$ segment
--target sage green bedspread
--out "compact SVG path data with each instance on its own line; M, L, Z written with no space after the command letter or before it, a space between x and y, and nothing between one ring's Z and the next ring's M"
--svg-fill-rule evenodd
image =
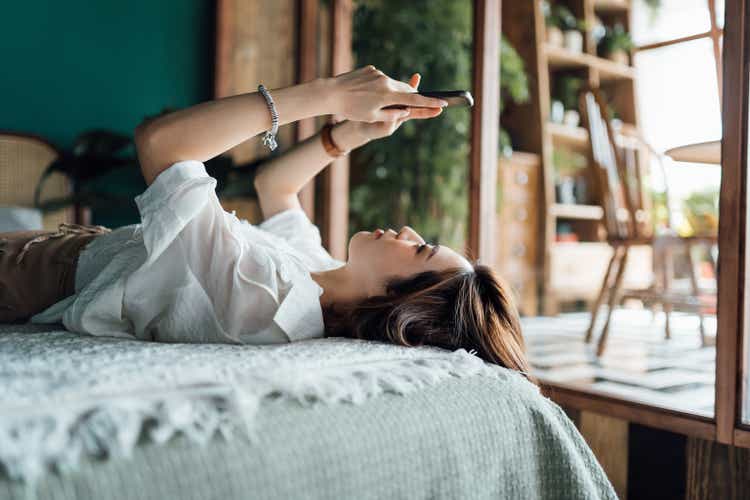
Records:
M558 406L538 394L532 385L516 377L507 380L471 377L451 379L409 395L384 394L358 405L346 404L304 406L286 399L266 400L258 416L259 442L251 444L241 437L229 442L218 436L202 447L179 436L163 446L143 441L135 450L131 459L85 459L77 472L45 475L37 486L37 499L154 499L324 499L435 499L581 499L616 498L613 489L583 439ZM10 481L0 474L0 498L24 499L27 492L23 483Z

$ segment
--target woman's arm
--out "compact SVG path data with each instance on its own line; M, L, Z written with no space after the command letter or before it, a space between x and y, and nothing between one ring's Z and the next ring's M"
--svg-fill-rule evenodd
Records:
M166 168L181 160L205 161L218 155L271 127L271 118L264 99L257 93L249 93L204 103L157 118L137 127L135 137L139 160L145 180L149 184ZM320 79L299 85L271 91L279 115L280 125L315 116L327 114L339 114L346 118L365 122L394 121L409 114L407 109L382 109L388 106L413 106L439 108L445 105L444 101L414 94L414 89L405 83L393 80L371 65L333 78Z
M287 152L264 163L256 175L254 182L264 220L276 214L288 209L300 207L298 193L304 185L314 177L334 159L325 150L319 133L296 145ZM361 136L357 126L358 122L345 121L334 126L332 133L333 140L342 149L349 150L367 142L366 138Z
M264 163L255 177L255 185L264 219L268 219L275 214L291 208L299 208L298 191L334 159L323 148L320 134L316 134L303 142L298 144L287 152ZM431 118L440 114L443 108L411 108L406 115L394 121L369 123L352 121L345 121L333 126L332 139L341 150L349 151L361 146L372 140L391 135L405 120ZM416 91L420 81L420 76L416 74L410 78L409 86Z

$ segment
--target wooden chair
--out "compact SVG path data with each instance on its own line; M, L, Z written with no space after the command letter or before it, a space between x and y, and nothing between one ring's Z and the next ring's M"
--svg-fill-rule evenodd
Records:
M612 313L616 305L625 298L636 298L647 304L661 304L666 316L665 338L671 337L669 315L675 306L696 312L699 317L699 331L702 344L706 344L704 320L697 279L691 250L693 245L716 244L716 235L686 238L678 236L673 230L656 236L650 213L651 208L650 197L643 187L646 176L645 162L641 161L643 148L619 148L612 127L605 114L606 106L596 90L587 88L580 96L581 113L590 137L590 168L594 191L603 209L607 241L613 247L613 254L606 270L600 291L592 307L590 324L585 339L587 343L591 341L599 310L606 298L608 306L607 316L598 341L597 356L603 355L608 335ZM650 245L653 250L656 278L651 286L644 290L623 290L623 281L629 250L633 245ZM689 293L678 293L672 290L671 284L674 253L675 249L683 250L688 258L688 270L691 288Z
M7 205L27 207L33 207L35 190L44 170L58 157L58 151L52 144L36 136L11 132L0 131L0 205ZM67 179L64 175L57 173L51 175L44 184L43 199L60 198L71 195L71 188ZM57 230L59 223L74 223L74 210L66 208L43 214L43 228L50 230Z

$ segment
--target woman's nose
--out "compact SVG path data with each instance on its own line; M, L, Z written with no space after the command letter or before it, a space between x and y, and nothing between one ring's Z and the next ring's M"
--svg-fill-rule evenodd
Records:
M410 239L417 242L421 244L425 243L424 239L412 228L409 226L404 226L401 230L399 234L403 239Z

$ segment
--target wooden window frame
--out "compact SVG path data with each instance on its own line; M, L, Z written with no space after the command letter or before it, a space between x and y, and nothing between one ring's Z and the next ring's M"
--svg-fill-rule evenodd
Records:
M722 117L723 121L722 168L719 227L719 265L716 400L717 441L750 448L750 432L746 424L742 424L741 405L744 396L743 375L747 368L745 346L748 332L744 317L748 302L745 292L748 288L748 278L744 269L750 257L748 253L746 228L748 204L747 173L748 133L748 63L750 52L748 37L750 30L749 10L746 0L728 0L726 4L723 63L724 75Z
M322 241L333 257L342 260L346 260L348 243L349 205L349 156L342 156L332 162L320 175L320 181L322 185L323 201L320 217L315 218L321 230ZM353 65L352 44L352 27L353 5L352 0L332 0L331 5L332 20L331 25L331 76L350 71Z
M749 304L744 293L750 284L745 273L745 264L750 258L750 248L745 246L748 203L747 175L748 111L748 63L750 50L747 39L749 23L746 0L727 0L723 33L716 26L712 0L712 33L725 36L721 71L727 78L720 78L722 101L722 171L719 226L718 324L716 354L715 412L713 419L673 411L618 398L584 393L578 390L555 387L544 387L545 391L559 403L577 409L588 410L621 418L632 422L734 446L750 447L750 428L741 422L740 406L744 393L742 385L746 356L744 343L747 339L747 327L744 322L744 311ZM706 33L695 38L688 37L660 43L660 47L710 35ZM640 49L657 48L655 44Z
M317 52L318 46L317 38L319 7L319 0L298 0L298 70L297 81L301 83L315 79L318 74ZM316 181L312 178L302 189L299 194L300 204L310 220L315 220L315 189ZM316 134L316 124L315 117L299 121L296 130L296 139L299 143Z
M499 59L501 23L501 0L474 0L473 43L473 93L475 101L471 119L471 145L469 183L469 229L467 255L486 265L492 265L495 257L494 231L497 214L496 199L498 159L499 115L499 92L500 74Z
M710 36L714 41L714 54L721 65L717 69L722 105L722 171L719 226L719 260L716 362L715 405L714 419L673 411L619 398L586 393L570 388L544 386L545 392L557 402L575 409L594 411L644 425L739 447L750 447L750 425L742 423L740 410L745 391L743 375L748 368L746 362L745 344L748 340L748 328L744 321L745 311L750 304L744 290L750 289L750 283L745 273L745 263L750 261L750 245L746 245L746 224L749 210L747 178L748 130L748 97L750 46L747 39L750 31L749 10L745 0L726 0L724 30L719 29L716 23L714 0L709 0L712 29L706 33L642 46L637 50L646 50ZM718 60L720 36L724 37L723 53Z

